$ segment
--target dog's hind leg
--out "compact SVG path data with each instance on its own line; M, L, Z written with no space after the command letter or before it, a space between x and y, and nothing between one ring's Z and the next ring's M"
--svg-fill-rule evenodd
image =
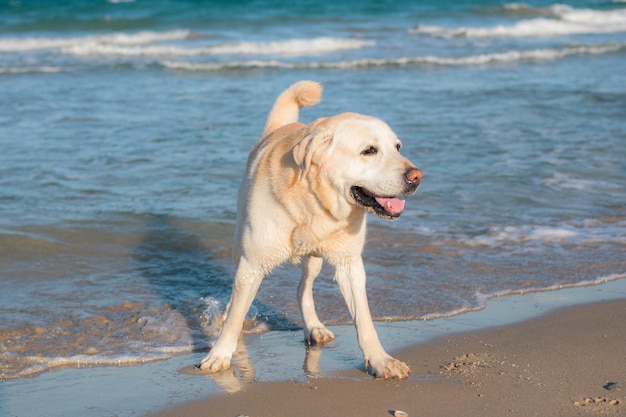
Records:
M319 319L316 312L313 297L313 282L320 272L323 264L323 259L316 257L305 257L301 263L302 277L298 289L298 301L304 324L305 341L310 345L326 343L334 339L334 334L324 326L324 325Z
M219 337L217 341L208 354L200 363L200 368L207 371L216 372L230 368L232 356L236 349L238 339L242 329L245 317L255 297L264 275L260 268L256 268L250 265L244 256L240 257L236 275L234 280L231 298L225 322Z

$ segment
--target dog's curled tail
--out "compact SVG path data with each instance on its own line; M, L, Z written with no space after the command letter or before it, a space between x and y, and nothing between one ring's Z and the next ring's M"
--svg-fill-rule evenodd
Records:
M295 83L279 95L268 117L262 137L263 136L285 125L298 122L299 112L302 107L307 107L314 106L319 103L322 94L323 88L319 82L304 80Z

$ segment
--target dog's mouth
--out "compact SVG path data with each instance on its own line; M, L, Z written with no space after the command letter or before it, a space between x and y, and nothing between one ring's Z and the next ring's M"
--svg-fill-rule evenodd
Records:
M400 217L405 205L405 201L393 196L377 196L364 188L357 186L353 186L351 189L351 193L353 197L358 204L367 208L371 212L379 217L389 220L394 220Z

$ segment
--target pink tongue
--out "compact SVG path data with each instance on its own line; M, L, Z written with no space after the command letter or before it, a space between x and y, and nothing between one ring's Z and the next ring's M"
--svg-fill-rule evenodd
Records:
M405 205L405 201L399 199L394 197L388 198L390 197L375 197L375 200L383 207L384 207L387 212L394 214L401 213L403 210Z

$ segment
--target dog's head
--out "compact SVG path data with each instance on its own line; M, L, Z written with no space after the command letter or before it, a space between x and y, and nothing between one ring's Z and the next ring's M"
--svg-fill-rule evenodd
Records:
M417 189L423 176L422 172L400 153L401 142L386 123L376 118L353 113L346 113L320 120L311 125L311 131L294 147L293 156L299 166L302 180L307 179L320 199L326 202L332 212L345 214L355 207L362 208L384 219L393 220L400 216L404 208L404 201L397 197L412 195ZM333 192L326 192L328 187L316 187L322 183L329 185Z

